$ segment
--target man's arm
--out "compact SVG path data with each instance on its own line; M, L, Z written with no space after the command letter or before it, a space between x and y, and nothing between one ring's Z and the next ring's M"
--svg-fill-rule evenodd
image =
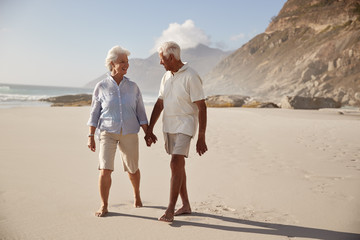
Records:
M207 122L207 108L205 102L205 100L200 100L194 102L197 106L199 110L198 121L199 119L199 125L198 140L196 146L197 153L201 156L202 155L208 150L207 147L205 139L205 135Z
M153 129L163 109L163 100L159 98L158 99L154 106L151 116L149 125L147 129L147 132L145 136L145 140L148 146L152 145L151 144L151 142L156 143L157 139L157 138L153 133Z
M148 127L148 124L142 124L141 127L143 130L145 135L146 135Z

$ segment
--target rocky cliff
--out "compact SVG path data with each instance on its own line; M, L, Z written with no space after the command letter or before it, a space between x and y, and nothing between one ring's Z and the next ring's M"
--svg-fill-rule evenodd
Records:
M238 94L251 96L273 101L279 101L285 95L295 95L307 97L317 97L332 98L344 105L360 106L360 0L288 0L277 16L273 18L265 32L256 36L246 44L218 64L204 79L206 94Z

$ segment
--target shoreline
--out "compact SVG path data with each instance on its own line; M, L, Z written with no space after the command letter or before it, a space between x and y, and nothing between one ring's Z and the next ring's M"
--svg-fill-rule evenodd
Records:
M207 96L205 100L207 107L223 108L232 107L255 108L275 108L298 109L311 109L315 110L327 108L335 108L333 109L345 108L360 109L356 106L341 106L341 104L333 99L329 98L312 97L292 96L285 96L282 98L280 103L276 104L270 101L265 101L254 98L248 96L238 95L210 95L212 96ZM50 102L52 107L75 106L91 106L92 96L91 94L76 94L74 95L65 95L53 97L45 98L38 100L41 101ZM154 103L156 100L154 98Z

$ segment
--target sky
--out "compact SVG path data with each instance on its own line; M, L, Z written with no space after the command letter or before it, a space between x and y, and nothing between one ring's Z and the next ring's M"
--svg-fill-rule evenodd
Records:
M117 44L131 51L129 58L146 58L156 52L157 47L161 42L172 40L177 42L182 49L194 47L200 43L227 51L237 49L257 35L264 32L272 17L278 14L286 0L191 0L175 1L153 0L15 0L0 0L0 83L26 84L35 85L81 87L98 77L107 71L104 64L108 50Z

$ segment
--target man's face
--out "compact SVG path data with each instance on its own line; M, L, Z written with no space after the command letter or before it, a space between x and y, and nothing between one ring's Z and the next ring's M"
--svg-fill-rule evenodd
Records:
M164 55L163 57L163 53L161 53L159 54L160 60L160 64L163 65L166 70L167 71L171 71L172 62L171 59L172 59L172 55L169 55L167 59Z

